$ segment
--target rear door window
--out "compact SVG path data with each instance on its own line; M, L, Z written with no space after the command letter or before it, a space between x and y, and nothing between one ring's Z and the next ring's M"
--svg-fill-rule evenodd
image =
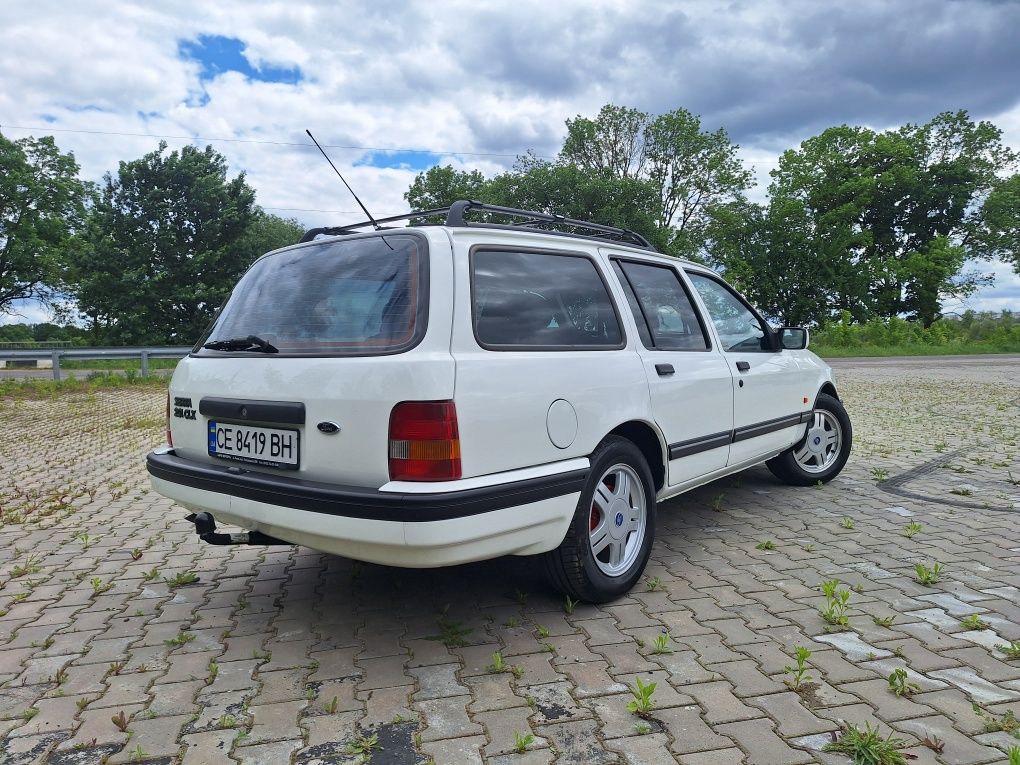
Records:
M520 349L554 350L619 348L623 346L623 336L616 310L604 281L593 261L586 256L557 253L495 249L476 249L471 257L473 316L475 334L480 346L499 350Z
M285 250L260 259L242 278L206 338L198 344L256 335L279 349L280 354L301 355L366 355L400 352L420 342L426 326L427 281L426 242L419 236L404 234L386 235L327 242ZM203 350L201 354L215 354L219 352Z
M635 262L615 260L614 264L623 287L628 294L645 347L671 351L704 351L711 347L703 324L693 304L676 271L668 267Z

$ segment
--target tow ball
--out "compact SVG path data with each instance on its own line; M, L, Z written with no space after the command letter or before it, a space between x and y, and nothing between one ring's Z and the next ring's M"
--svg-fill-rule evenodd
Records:
M216 532L216 521L208 511L190 514L184 519L194 524L196 533L203 542L214 545L284 545L291 546L293 544L264 534L258 531L251 531L233 534L221 533Z

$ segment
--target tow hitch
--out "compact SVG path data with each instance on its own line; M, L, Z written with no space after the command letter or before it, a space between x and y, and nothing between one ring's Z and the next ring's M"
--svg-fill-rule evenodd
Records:
M206 512L201 512L196 514L190 514L184 519L194 524L196 533L202 541L214 545L284 545L293 546L291 543L266 535L258 531L253 531L234 534L216 533L216 523L212 515Z

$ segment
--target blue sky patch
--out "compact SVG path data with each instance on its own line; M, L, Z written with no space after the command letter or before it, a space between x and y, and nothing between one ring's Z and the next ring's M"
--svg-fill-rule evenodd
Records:
M391 169L411 169L417 171L423 171L439 163L440 155L432 152L418 151L400 151L398 152L372 152L365 155L353 163L356 166L366 166Z
M195 40L187 40L179 42L179 53L184 58L194 60L201 65L200 78L204 83L228 71L236 71L253 80L276 83L295 84L303 78L299 68L284 68L265 65L261 68L254 68L244 54L245 45L240 39L217 35L201 35Z

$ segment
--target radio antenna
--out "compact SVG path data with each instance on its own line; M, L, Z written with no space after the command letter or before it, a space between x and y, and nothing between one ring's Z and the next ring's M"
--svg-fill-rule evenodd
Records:
M363 211L376 230L382 229L381 227L375 220L347 182L310 131L306 128L306 132L319 150L344 184L347 189Z

